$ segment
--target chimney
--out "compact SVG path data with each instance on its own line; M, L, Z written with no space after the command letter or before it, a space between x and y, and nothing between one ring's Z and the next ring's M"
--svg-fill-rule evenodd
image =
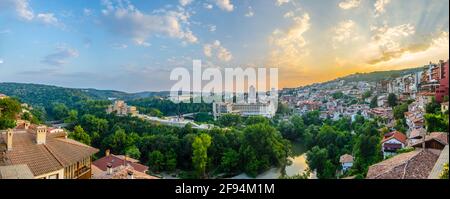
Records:
M107 165L107 175L112 175L112 165L113 164L109 163Z
M108 150L105 150L105 156L110 156L110 149L106 149Z
M127 173L128 173L127 178L128 179L134 179L134 176L133 171L129 170Z
M39 144L45 144L46 142L47 131L47 127L42 125L37 127L36 128L36 143Z
M7 138L7 150L10 151L12 150L13 146L13 134L14 134L12 129L8 129L6 134Z

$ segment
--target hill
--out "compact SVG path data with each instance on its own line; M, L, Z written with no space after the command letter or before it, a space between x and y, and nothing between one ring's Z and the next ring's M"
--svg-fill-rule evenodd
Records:
M0 93L20 99L23 102L36 106L47 108L51 107L55 103L62 103L70 107L76 106L77 102L88 100L101 100L118 99L131 100L154 96L165 96L168 92L152 92L128 93L119 91L109 90L85 89L66 88L62 87L53 86L37 84L11 83L0 83Z
M405 75L421 71L423 70L423 67L418 67L416 68L412 68L400 70L383 71L379 71L367 73L358 73L339 78L338 79L332 81L338 81L343 80L351 82L360 81L376 82L388 79L391 79L399 77Z

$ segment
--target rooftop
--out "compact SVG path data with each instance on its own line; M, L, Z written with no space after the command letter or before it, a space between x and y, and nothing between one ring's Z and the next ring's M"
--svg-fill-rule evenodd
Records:
M19 130L15 129L13 135L13 139L12 150L8 151L4 150L6 159L3 160L4 164L9 165L14 165L23 164L28 165L34 176L38 176L44 174L58 170L77 162L98 152L99 150L73 140L48 134L47 133L46 144L36 144L36 134L33 132L25 130ZM5 142L7 134L3 133L0 136L0 144Z
M125 160L124 156L118 156L113 154L109 154L111 155L105 156L93 162L92 164L99 168L100 170L105 171L107 170L107 166L109 163L113 166L111 167L114 168L122 166L128 166L128 165L132 167L136 170L144 173L148 171L148 167L144 165L137 163L133 161L128 159L128 156Z
M416 150L411 152L400 154L388 159L374 165L370 166L367 174L366 179L427 179L435 164L438 159L438 155L427 150Z

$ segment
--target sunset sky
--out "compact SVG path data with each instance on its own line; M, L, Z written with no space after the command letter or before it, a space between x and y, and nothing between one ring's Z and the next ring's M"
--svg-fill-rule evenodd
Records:
M170 71L177 67L192 68L192 59L202 59L204 67L278 67L280 71L280 87L294 87L328 80L354 73L407 68L424 65L431 61L436 62L440 59L448 60L449 48L449 0L170 0L0 0L0 82L28 82L82 88L112 89L131 92L168 90L175 82L169 80Z

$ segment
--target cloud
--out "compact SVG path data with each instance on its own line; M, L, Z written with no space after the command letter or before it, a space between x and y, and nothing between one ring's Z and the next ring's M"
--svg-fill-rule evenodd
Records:
M214 6L211 4L204 3L203 6L204 8L209 10L213 9Z
M297 65L302 57L309 52L304 48L307 43L304 37L304 33L310 29L311 25L310 21L310 17L308 13L305 13L301 16L297 16L293 17L294 23L289 29L284 31L277 29L273 32L269 39L270 43L274 46L274 48L271 53L271 64L282 66L290 66Z
M42 63L43 63L54 66L59 66L63 65L67 63L68 59L78 57L79 55L77 50L75 49L64 46L58 46L55 52L44 57L43 61L42 59Z
M4 60L0 58L0 64L3 64L4 62Z
M414 51L418 50L423 49L423 44L409 42L405 39L415 34L415 27L410 24L404 24L392 27L388 27L385 23L385 25L381 27L371 27L373 34L371 41L364 50L367 55L367 63L371 64L375 64L379 62L386 61L395 58L400 57L404 52L412 50Z
M254 12L252 7L250 5L248 8L248 12L244 15L247 17L253 17L254 16Z
M375 17L379 17L381 14L385 13L385 6L390 3L390 0L377 0L374 5L375 7Z
M356 26L354 21L350 20L346 20L339 23L334 29L334 34L332 38L333 46L335 48L337 48L337 45L343 43L344 43L350 40L350 41L358 39L358 37L355 32Z
M29 21L33 20L34 16L34 13L30 6L28 0L0 0L0 10L6 9L5 10L11 9L15 9L16 13L20 19L27 21Z
M91 9L85 8L83 10L83 15L86 16L90 16L94 13L93 12Z
M276 5L281 6L284 4L286 4L290 2L290 0L277 0L276 3Z
M339 3L338 6L342 9L346 10L358 7L360 4L361 0L344 0L344 1Z
M227 49L222 46L220 41L216 40L211 44L205 44L203 49L205 56L209 57L213 57L213 56L217 57L220 61L228 62L229 61L233 58L232 54Z
M179 2L181 6L185 6L190 4L194 1L192 0L179 0Z
M57 26L59 25L59 21L58 20L54 15L53 13L41 13L36 16L36 18L37 20L42 23L48 25L52 25Z
M216 5L221 9L225 11L230 12L234 10L234 6L231 1L232 0L216 0Z
M116 43L114 44L112 44L112 48L115 49L124 49L128 48L128 45L124 44L120 44Z
M215 32L217 29L216 25L209 25L208 27L210 32Z
M182 8L179 8L175 11L169 11L163 10L149 14L143 13L127 1L123 1L119 0L117 1L103 0L104 9L102 11L102 23L111 31L118 34L130 37L137 45L142 45L149 44L145 41L152 36L162 35L167 37L180 39L189 43L197 43L198 39L189 28L189 19L191 15Z

